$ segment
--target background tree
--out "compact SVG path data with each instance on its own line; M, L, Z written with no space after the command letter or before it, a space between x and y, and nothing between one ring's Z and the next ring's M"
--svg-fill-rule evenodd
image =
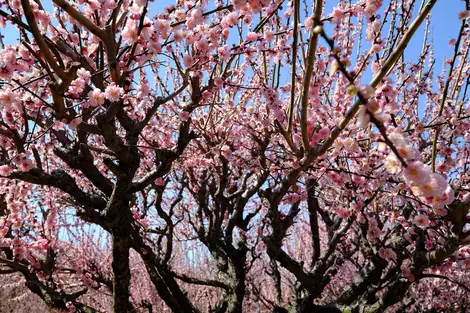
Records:
M20 32L16 45L4 45L0 53L1 159L0 272L13 282L21 274L27 288L53 310L76 312L305 312L382 312L387 310L465 310L468 304L469 233L469 113L468 92L470 68L469 1L462 1L461 27L455 31L454 55L445 62L442 74L436 74L429 15L437 0L377 0L337 1L329 13L326 8L332 1L317 0L312 4L295 0L177 1L166 6L146 1L53 0L53 5L29 0L0 0L0 25ZM424 34L421 53L405 59L404 50L415 35ZM2 286L2 297L16 302L12 282Z

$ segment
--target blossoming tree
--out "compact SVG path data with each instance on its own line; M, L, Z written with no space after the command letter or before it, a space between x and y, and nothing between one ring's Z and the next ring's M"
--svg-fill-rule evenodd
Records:
M53 5L29 0L0 0L0 24L4 34L18 34L17 43L0 49L0 144L0 274L8 275L1 290L2 302L14 309L14 283L20 276L29 292L20 297L44 301L35 305L63 312L172 312L176 313L217 312L382 312L386 310L463 310L469 303L470 238L468 233L470 132L469 81L470 70L469 1L461 1L461 28L453 30L456 39L451 42L454 52L440 74L437 70L429 16L437 0L287 1L283 0L177 1L171 5L144 0L53 0ZM422 51L410 59L405 48L415 36L422 38Z

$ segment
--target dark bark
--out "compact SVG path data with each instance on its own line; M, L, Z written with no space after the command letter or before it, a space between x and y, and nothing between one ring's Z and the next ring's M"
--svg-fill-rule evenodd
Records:
M243 302L245 297L246 289L246 279L245 274L244 263L246 256L245 252L245 257L241 257L235 266L235 278L232 283L232 288L230 291L228 298L228 313L243 313Z
M135 251L139 253L145 265L150 278L158 294L168 307L175 313L199 313L197 309L192 304L185 293L178 284L175 277L166 263L162 263L161 260L149 246L145 244L142 238L139 234L137 230L133 229L131 236L132 239L131 246Z
M312 264L319 258L321 254L320 245L320 239L318 221L318 216L317 214L319 206L318 200L315 195L315 191L316 183L312 178L307 181L307 194L308 192L307 206L309 213L310 226L312 239L313 255L312 260Z
M112 254L113 258L112 265L112 269L114 274L113 287L113 299L114 297L113 310L114 313L127 313L129 308L129 289L131 276L129 262L129 257L130 239L129 235L125 230L121 229L122 230L114 230L112 236Z
M78 143L69 151L61 149L54 149L54 153L70 166L72 168L81 171L85 176L89 180L99 189L106 195L109 196L111 195L113 188L112 184L108 179L104 177L94 164L94 160L89 150L82 144L79 150Z
M382 273L388 264L388 262L375 255L372 260L368 263L364 267L358 274L351 285L337 298L337 303L341 304L348 305L354 302L360 296L367 291L367 288L371 285L375 285L380 281Z
M78 295L71 295L63 293L58 292L48 287L38 279L37 275L30 274L28 270L24 270L26 271L21 271L26 280L26 285L30 291L39 296L45 303L48 307L61 310L68 311L66 304L68 302L72 302L77 309L77 312L82 313L96 313L100 311L76 301Z
M34 184L55 187L70 195L78 204L90 209L103 210L106 206L106 201L98 196L86 193L82 189L78 187L75 181L68 173L63 170L55 170L48 174L38 168L34 168L27 172L14 172L8 177L12 179L17 179Z

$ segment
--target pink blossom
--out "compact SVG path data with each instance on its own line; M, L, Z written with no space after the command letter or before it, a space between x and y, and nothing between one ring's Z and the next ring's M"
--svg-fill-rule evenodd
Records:
M232 12L230 13L222 19L221 23L222 27L226 28L230 28L238 24L238 13L236 12Z
M170 25L168 21L164 19L157 19L155 22L155 29L158 34L164 38L168 37L168 35L170 31Z
M413 239L411 234L410 233L406 233L402 236L410 243L413 243Z
M367 237L369 241L373 242L377 241L375 240L380 237L382 232L381 231L378 227L369 227L367 234Z
M68 124L71 129L76 129L81 122L82 122L82 118L75 118Z
M224 82L224 80L223 79L219 77L218 79L217 77L214 81L214 85L219 88L223 86Z
M392 153L390 153L385 160L384 165L388 173L389 172L391 174L398 174L401 170L401 164L397 157Z
M381 247L379 251L379 256L382 258L386 260L396 260L397 256L395 252L391 249L389 248L385 248Z
M121 100L121 96L123 95L124 91L121 87L118 87L115 83L111 83L113 84L108 85L105 90L104 95L106 99L112 102L117 102Z
M352 138L345 138L342 143L347 152L354 152L357 148L358 150L358 145L356 141Z
M144 7L147 3L147 0L135 0L134 2L140 7Z
M434 246L434 242L433 241L428 239L428 241L427 239L425 243L425 247L427 250L431 250Z
M298 194L289 194L291 195L287 195L283 200L283 203L286 204L297 203L300 199L300 198Z
M49 245L49 240L43 238L36 241L31 244L30 243L30 247L41 252L43 252L48 249Z
M199 51L203 53L208 51L210 48L208 40L207 40L203 38L195 42L195 46Z
M161 297L148 274L162 255L176 273L200 279L218 278L220 258L232 263L224 248L231 240L238 259L245 259L246 286L261 286L268 302L276 298L270 273L275 262L283 275L288 272L270 251L268 238L308 272L320 265L324 274L337 271L318 300L334 304L365 266L380 256L385 267L378 276L414 281L414 274L439 272L467 284L464 259L470 258L470 225L462 225L460 245L448 245L448 234L456 229L453 207L467 198L470 184L470 123L467 119L470 105L463 94L470 64L465 59L469 30L456 34L463 42L457 48L458 64L449 78L447 64L432 67L435 48L429 40L428 53L421 55L412 49L397 57L393 48L407 43L409 37L403 35L417 19L418 7L409 12L412 0L383 7L383 0L336 1L338 6L325 5L319 22L311 17L311 2L274 0L182 1L152 4L153 0L79 0L68 2L83 18L58 11L53 18L34 1L30 1L32 13L52 55L34 40L23 46L22 37L0 50L0 192L5 203L0 205L0 244L2 256L30 271L22 280L38 279L59 293L61 309L78 312L84 303L102 312L112 312L112 299L97 280L116 282L112 271L114 226L106 222L106 208L116 201L128 208L132 235L125 237L145 249L129 249L130 298L138 311L146 299L157 309L171 311L175 296ZM441 302L443 296L463 294L464 290L451 282L429 277L402 290L413 302L410 311L445 311L454 298ZM208 310L234 291L220 292L193 284L174 285L175 294L187 293L187 306ZM309 237L314 227L324 251L334 229L348 229L331 254L338 262L323 263ZM25 19L21 0L2 1L10 16L0 18L0 29ZM416 264L418 254L441 249L452 254L437 265ZM36 313L35 302L11 296L10 283L0 286L3 302L12 300ZM292 298L290 280L282 278L280 288L287 291L276 306L299 310ZM256 311L257 300L248 290L238 311ZM332 49L322 37L313 51L309 51L310 40L324 30L335 43ZM316 226L307 209L312 199L319 212ZM297 56L293 56L293 25L298 27ZM377 293L369 293L378 299L393 285L383 283ZM433 29L435 21L424 18L419 29ZM450 79L449 96L441 110L442 93ZM228 282L238 277L229 269L223 273ZM6 44L15 40L15 32L5 32ZM360 291L356 299L368 299L369 290ZM125 193L112 192L120 180ZM65 296L81 290L87 293L77 298ZM422 235L426 251L417 251ZM120 71L109 71L115 58ZM368 100L356 107L357 95ZM107 38L109 23L116 38ZM85 18L97 26L91 33ZM396 150L385 144L385 132ZM46 259L49 248L55 257ZM364 84L375 74L374 83ZM294 13L301 11L296 25ZM373 118L383 125L370 124ZM112 13L119 3L120 12Z
M467 19L470 15L470 11L469 10L465 10L458 13L458 18L461 20Z
M404 170L404 174L405 180L409 183L419 186L421 185L430 179L430 169L423 164L423 163L417 161L415 162L409 162L408 161L407 166Z
M138 98L141 99L148 96L150 91L150 89L147 83L144 83L140 84L136 87L137 95Z
M254 32L251 32L247 34L246 39L247 42L253 42L258 40L258 34Z
M134 20L129 20L122 32L122 38L127 44L131 45L137 41L138 39L138 25L136 21Z
M447 183L446 179L441 175L436 173L434 173L424 181L420 184L418 186L418 191L422 196L427 198L431 197L435 197L439 198L443 197L446 190L448 186Z
M406 264L402 264L400 267L403 277L407 278L409 281L413 282L415 279L414 275L412 274L410 269L408 265Z
M443 205L449 205L453 203L455 199L454 191L451 186L447 184L447 186L443 196L440 199Z
M313 146L317 144L321 141L321 136L317 133L316 133L312 135L310 139L310 144Z
M367 84L362 84L357 87L358 90L364 98L368 99L373 96L374 96L375 92L375 89L371 86Z
M3 88L1 89L0 90L0 108L3 107L13 110L18 111L20 110L20 106L19 99L18 95L9 88Z
M8 165L3 165L1 166L0 167L0 176L7 176L12 172L12 168Z
M66 303L66 306L69 311L69 312L73 313L76 312L76 308L74 304L73 303L69 301L69 302Z
M247 1L243 0L232 0L233 5L236 10L242 10L245 6L247 3Z
M446 208L444 207L435 207L434 209L433 207L433 212L440 216L446 216L447 214L448 213Z
M219 56L222 60L227 61L230 59L231 51L228 45L224 45L223 47L219 47L217 50Z
M189 18L188 18L186 22L186 26L190 29L192 29L196 27L198 25L203 23L203 13L201 9L196 9L192 11Z
M225 146L222 147L221 151L221 155L227 159L227 160L231 160L233 157L232 152L230 148L230 147L225 145Z
M181 31L177 31L173 33L173 38L176 42L180 42L185 39L185 33Z
M161 53L162 51L162 47L160 42L159 41L155 41L151 40L147 47L149 48L149 52L152 53Z
M181 111L179 115L181 120L183 121L187 121L188 120L190 116L189 112L185 111Z
M266 31L264 34L264 39L268 41L272 41L273 40L275 35L273 31Z
M188 68L192 66L194 62L193 57L189 55L185 55L183 58L183 63L186 68Z
M376 228L378 227L378 223L376 219L374 218L369 218L368 221L369 223L369 227L372 228Z
M368 112L367 113L367 109L365 106L361 106L357 114L357 122L356 124L358 128L367 128L370 122L370 116Z
M333 16L333 22L336 23L340 22L343 17L344 14L342 9L338 8L334 8L332 13L331 14L332 18Z
M307 17L304 22L305 29L308 31L311 31L313 27L313 17Z
M164 186L165 184L165 182L163 178L160 177L156 179L155 182L156 186Z
M29 158L29 153L25 154L22 154L17 156L14 161L19 170L23 172L27 172L34 167L33 161L30 159Z
M83 69L85 68L81 68L77 70L77 74L78 78L79 78L86 82L90 80L91 76L91 73L87 70Z
M116 8L117 7L117 3L113 0L106 0L104 5L106 9L112 10Z
M414 217L414 221L415 225L421 228L425 228L428 227L430 222L428 216L424 214L419 214Z
M4 237L8 232L9 230L9 228L5 226L0 226L0 237Z
M322 128L318 131L318 135L319 135L321 139L325 139L329 136L330 132L330 129L328 128Z
M78 78L74 80L70 84L68 92L73 95L79 95L84 89L86 85L86 81L85 80L81 78Z
M398 131L394 131L390 133L389 132L388 136L391 142L396 146L405 146L409 144L407 142L403 135L397 132Z
M366 6L364 11L369 15L371 15L375 13L382 5L383 0L366 0Z
M420 155L418 151L409 145L400 145L402 146L397 146L396 148L401 157L406 160L414 160L418 159Z
M9 248L12 244L12 240L9 238L4 238L0 237L0 248Z
M372 114L378 113L382 110L381 109L380 105L378 101L374 99L370 99L367 103L366 106L369 112L374 113Z
M249 5L252 13L255 14L257 14L261 12L263 5L260 0L248 0Z
M94 89L88 93L88 104L93 107L95 107L103 105L105 100L105 94L98 89Z
M349 209L345 208L341 208L343 207L336 209L336 213L340 218L345 219L349 218L349 215L350 217L352 212Z

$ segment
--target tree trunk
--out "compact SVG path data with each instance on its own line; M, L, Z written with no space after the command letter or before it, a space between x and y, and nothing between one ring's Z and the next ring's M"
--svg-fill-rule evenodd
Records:
M113 297L114 301L113 306L113 313L127 313L129 308L129 289L131 274L130 276L129 257L129 251L130 241L129 236L122 228L113 232L112 237L112 252L113 256L112 267L114 275L113 288Z

